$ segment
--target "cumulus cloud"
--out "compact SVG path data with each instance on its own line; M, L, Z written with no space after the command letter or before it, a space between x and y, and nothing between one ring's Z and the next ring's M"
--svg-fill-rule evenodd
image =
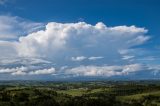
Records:
M13 68L0 68L0 73L12 73L20 71L23 72L28 70L28 68L23 66L19 67Z
M147 65L148 69L151 70L160 71L160 65Z
M14 64L29 65L36 65L47 64L51 64L51 62L43 59L33 58L28 58L14 57L1 57L0 55L1 59L0 57L0 63L1 65L5 65L12 64L13 65Z
M37 32L32 33L26 36L22 37L19 38L19 42L17 45L17 50L20 56L29 56L34 57L36 56L49 57L59 56L57 55L64 52L67 54L72 54L74 55L78 53L79 54L88 54L86 53L95 54L101 54L102 49L104 51L103 52L108 54L110 56L111 52L118 53L117 51L121 49L127 49L133 46L141 44L148 40L149 38L150 37L144 35L147 31L147 30L143 28L138 28L134 26L127 27L127 26L110 27L106 27L103 23L98 23L94 26L83 22L75 23L65 23L67 24L51 22L46 25L46 29L45 30L41 30Z
M98 57L94 56L92 57L87 58L90 60L94 60L103 59L105 57L100 56L96 56Z
M77 76L109 76L118 75L121 74L117 71L114 70L119 70L122 68L119 66L101 66L103 67L97 66L78 66L80 67L76 67L71 69L66 70L66 72L65 73L70 75Z
M20 71L17 71L10 74L12 75L26 75L28 73L18 70Z
M119 65L115 66L106 66L108 65L104 66L81 66L66 70L66 72L65 73L70 75L77 76L107 76L107 77L119 75L125 75L130 73L134 73L134 72L143 70L144 66L139 64L130 64L132 65L117 66Z
M4 74L17 75L15 76L20 75L41 75L50 74L50 75L55 73L56 72L55 68L52 67L50 68L36 69L41 67L31 66L28 67L27 65L26 67L22 66L21 67L17 67L13 68L15 67L11 68L0 68L0 74Z
M29 72L30 75L41 75L50 74L54 74L55 72L55 68L51 67L53 68L46 69L42 69L34 71Z
M151 56L147 57L143 58L145 57L142 58L138 58L137 60L144 61L150 61L159 60L160 58L158 57Z
M131 59L135 57L135 56L124 55L122 59L125 60Z
M71 60L74 61L82 61L86 59L88 57L83 56L80 56L76 57L72 57Z
M42 28L43 26L43 24L42 23L38 23L26 20L16 16L7 16L1 15L0 18L0 40L16 39L17 39L21 36L24 36L28 34L38 30ZM7 0L1 0L0 3L2 3L6 1Z
M71 57L72 62L73 61L77 61L78 62L79 61L90 60L93 61L91 60L96 60L104 58L105 57L99 56L94 56L88 57L82 56L78 56L76 57Z
M17 40L13 42L7 41L3 41L1 40L0 48L5 48L0 51L4 52L9 53L11 53L12 52L7 52L12 49L13 49L14 52L12 54L16 56L17 55L20 57L36 57L51 58L55 60L55 58L62 57L64 58L68 56L81 55L98 55L112 57L117 57L119 54L119 50L126 50L133 46L138 45L143 43L149 39L149 37L145 35L147 32L147 30L143 28L138 28L134 26L128 26L108 27L104 24L102 23L98 23L94 26L83 22L73 23L65 23L67 24L51 22L46 25L46 29L44 30L40 30L36 32L36 31L25 36L21 36L17 42ZM13 33L11 30L11 36L6 35L3 37L3 32L10 33L10 31L7 26L7 32L4 27L1 30L1 38L8 37L14 36L17 31L13 29L13 26L9 24L8 26L15 32ZM26 29L22 27L23 26L27 27L26 30L28 29L32 29L33 28L29 28L23 23L24 24L20 25L22 29ZM37 29L36 25L31 25L27 23L29 27L31 26L35 29ZM16 23L17 25L21 23L17 21L13 23ZM5 21L6 20L10 20L9 19L3 17ZM84 61L84 57L79 57L83 59ZM14 18L12 19L11 17L11 20L14 20ZM0 24L1 25L3 26L3 24ZM89 59L93 59L93 56L92 58Z
M102 76L106 77L130 75L130 74L140 72L146 70L149 72L149 70L152 74L157 75L159 72L160 74L160 66L158 65L150 65L134 64L130 64L128 65L104 65L102 66L92 65L73 67L73 68L66 66L64 66L58 70L54 70L56 69L52 67L50 68L44 68L38 69L31 67L30 68L22 66L21 67L9 68L1 68L0 71L1 74L7 74L7 73L14 76L25 76L30 75L28 76L47 75L64 75L61 77L65 76L74 77L82 76L86 77L87 76L94 77L98 77Z
M125 65L123 68L122 73L128 74L129 73L143 70L146 68L142 65L138 64L132 64L130 65Z
M6 57L10 58L16 56L17 56L16 45L14 42L8 41L1 41L0 39L0 54L1 52L0 58L2 58ZM2 59L0 59L0 60L1 60Z
M0 69L0 73L10 73L13 75L35 75L54 74L58 74L65 73L65 75L70 74L76 75L93 76L99 76L103 75L105 76L122 75L132 73L142 69L140 64L134 64L121 66L120 63L125 64L123 60L127 61L130 59L134 58L134 53L128 54L132 47L145 43L150 37L146 35L147 33L147 29L134 26L122 26L108 27L103 22L99 22L95 25L88 24L84 22L72 23L62 23L50 22L43 28L42 28L44 24L25 20L18 17L0 16L0 52L1 52L0 59L0 66L6 66L11 64L24 65L27 67L31 65L45 64L45 67L41 67L27 71L20 69L13 68L13 69L8 68ZM55 71L55 68L48 68L53 67L53 63L57 64L56 68L59 68L61 71ZM68 67L66 68L60 69L63 65ZM99 66L104 64L111 64L106 66ZM114 62L118 60L117 64ZM100 59L101 61L95 61ZM133 49L136 51L136 48ZM99 64L95 63L99 62ZM94 63L94 65L91 64Z

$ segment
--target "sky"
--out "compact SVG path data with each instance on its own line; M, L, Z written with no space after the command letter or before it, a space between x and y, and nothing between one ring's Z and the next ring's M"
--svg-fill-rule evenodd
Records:
M122 79L126 80L141 79L160 79L160 38L159 34L160 22L159 23L160 15L160 0L83 0L10 0L0 0L0 80L58 80L77 79L81 80L94 79Z

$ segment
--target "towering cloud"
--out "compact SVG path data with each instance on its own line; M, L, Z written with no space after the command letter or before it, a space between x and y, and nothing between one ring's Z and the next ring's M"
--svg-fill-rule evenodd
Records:
M0 22L1 29L0 38L0 47L1 53L0 57L1 69L1 73L10 73L13 75L41 75L48 74L75 75L94 76L98 76L105 75L103 76L123 75L135 72L142 69L141 65L135 61L130 64L130 59L136 58L136 55L133 53L128 54L128 52L132 47L143 44L147 41L150 37L146 35L147 30L143 28L139 28L135 26L120 26L110 27L101 22L99 22L95 25L88 24L84 22L72 23L62 23L50 22L44 26L44 24L25 21L19 18L15 17L11 17L11 21L9 18L10 17L0 16L1 21ZM15 68L16 65L28 67L32 66L37 67L33 69L25 71L24 70ZM66 66L67 64L67 68L61 70L61 67ZM8 68L9 64L13 64L12 68ZM16 28L13 26L16 24ZM133 49L136 51L136 48ZM49 68L54 67L56 68Z
M19 38L19 42L17 44L17 48L18 54L21 56L34 57L46 57L63 56L58 54L63 54L60 52L65 52L66 55L69 54L75 55L80 54L88 55L91 54L104 54L109 55L113 52L118 54L118 50L124 49L128 49L133 46L137 45L142 44L149 39L149 37L144 35L144 34L148 31L143 28L138 28L134 26L126 27L128 26L108 27L104 24L100 22L95 25L95 26L88 24L84 22L74 23L66 23L66 24L51 22L46 25L46 29L35 32L28 35Z

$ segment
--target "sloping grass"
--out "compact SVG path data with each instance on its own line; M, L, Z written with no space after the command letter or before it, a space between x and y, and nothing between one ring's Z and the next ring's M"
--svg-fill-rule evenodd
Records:
M105 88L107 89L101 89L101 88L89 90L85 89L81 88L83 89L74 89L64 90L60 90L56 92L66 94L73 96L82 96L83 94L87 94L96 93L104 91L109 91L109 89Z
M149 92L145 93L137 94L126 96L118 96L117 99L121 101L125 101L134 100L138 100L142 98L144 96L152 95L155 96L159 96L160 98L160 91L152 91L154 92Z
M86 90L84 89L72 89L68 90L61 90L56 92L66 94L73 96L80 96L86 93Z

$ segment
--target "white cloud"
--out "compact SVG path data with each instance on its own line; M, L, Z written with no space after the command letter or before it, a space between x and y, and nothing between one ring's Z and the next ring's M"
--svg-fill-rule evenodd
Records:
M1 53L0 58L8 57L8 58L12 57L17 56L16 45L16 43L15 42L5 41L1 41L0 39L0 55Z
M134 72L143 70L143 66L139 64L130 64L132 65L117 66L119 65L115 66L81 66L69 69L68 68L65 72L65 74L67 74L75 76L106 76L106 77L118 75L125 75L130 73L134 73Z
M128 74L129 73L143 70L146 68L142 65L138 64L132 64L130 65L125 65L123 68L122 73Z
M29 65L43 64L51 64L51 62L46 60L35 58L28 58L14 57L1 57L0 55L0 64L3 65L13 64L11 65L16 64Z
M67 69L69 67L67 66L63 66L59 69L61 70L59 71Z
M12 75L26 75L28 73L18 70L20 71L17 71L10 74Z
M134 58L134 53L128 54L133 46L139 45L145 43L150 37L146 35L147 31L146 29L133 26L123 26L107 27L104 23L100 22L95 25L88 24L84 22L72 23L63 23L49 22L44 30L38 28L43 27L43 24L24 20L18 17L0 16L0 53L1 51L0 60L0 65L8 65L16 63L19 64L30 65L43 63L48 64L44 67L49 69L43 69L43 66L38 69L27 70L27 72L20 69L12 69L8 68L1 70L0 68L0 73L12 73L12 75L26 75L55 74L59 73L53 68L47 68L49 67L53 67L53 65L47 65L52 63L56 63L58 68L62 66L67 65L67 68L61 69L62 71L67 70L64 74L69 74L89 76L98 76L102 75L106 76L121 75L131 73L137 71L135 70L140 70L140 66L136 65L128 65L120 66L118 63L114 65L114 61L117 60L120 62L124 60L128 61L130 59ZM113 64L110 66L85 66L86 65L84 60L96 60L104 58L102 64ZM83 66L76 67L74 66L79 63L74 63L71 61L77 61L81 62ZM86 61L90 63L94 62L94 65L96 65L96 61ZM76 68L68 69L68 67L75 67ZM9 39L17 39L15 40L7 40ZM136 51L136 47L134 50Z
M13 39L17 39L21 36L23 36L29 33L31 33L40 29L44 26L43 25L42 23L38 23L26 20L19 17L13 16L5 16L1 15L0 18L0 39L3 40ZM6 1L4 0L2 1L0 1L0 3Z
M117 55L119 54L119 50L126 50L133 46L138 45L147 41L149 37L144 35L147 31L146 29L142 28L138 28L134 26L130 26L106 27L106 25L102 23L98 23L94 26L83 22L75 23L65 23L67 24L51 22L47 24L45 30L40 30L36 32L35 30L39 29L39 27L43 27L38 23L24 21L18 17L0 16L1 21L0 22L1 29L0 38L3 39L19 37L19 41L0 41L1 42L0 46L1 50L5 55L9 53L15 56L22 57L36 57L51 58L55 60L55 58L62 57L66 58L65 57L69 55L88 55L89 52L91 56L92 55L104 55L104 54L111 57L118 57L110 55ZM34 33L29 33L31 34L21 37L19 36L23 35L20 31L24 31L28 33L34 31ZM7 51L11 50L15 52L12 53ZM93 60L93 56L88 59ZM80 57L83 58L84 61L84 57Z
M66 73L69 74L76 76L111 76L115 75L120 74L119 72L115 72L115 70L118 70L122 68L118 66L101 66L103 67L95 66L79 66L81 67L77 67L70 69L66 70Z
M134 58L136 56L132 56L126 55L121 58L124 60L126 60Z
M13 73L19 71L23 71L21 72L26 71L29 69L27 67L21 66L23 67L10 68L0 68L0 73Z
M98 23L94 26L83 22L75 23L66 23L66 24L51 22L46 25L46 29L35 32L23 37L20 37L19 42L19 44L17 44L17 50L20 56L27 56L34 57L38 56L43 57L54 57L52 58L59 56L61 57L63 53L73 55L77 54L77 53L81 55L82 54L87 55L88 51L95 55L102 54L100 51L102 51L108 55L119 53L118 51L122 49L127 49L133 46L141 44L148 40L149 37L144 35L147 31L146 29L142 28L138 28L134 26L127 27L127 26L110 27L106 27L103 23Z
M40 67L32 66L26 66L28 67L20 66L22 67L8 68L0 68L0 74L9 73L7 74L16 75L40 75L49 74L53 74L57 71L54 70L56 69L52 67L53 68L36 69Z
M145 57L142 58L138 58L137 60L144 61L153 61L157 59L160 59L159 57L150 56L148 57L143 58Z
M160 65L147 65L148 69L151 70L160 71Z
M147 67L147 70L153 71L151 72L155 75L159 75L158 74L160 75L160 65L159 64L157 65L149 65L145 66Z
M87 58L90 60L94 60L103 59L105 57L100 56L96 56L98 57L94 56L92 57Z
M83 56L80 56L76 57L72 57L71 60L74 61L82 61L86 59L88 57Z
M30 75L39 75L50 74L54 74L55 72L55 68L51 67L53 68L46 69L42 69L34 71L29 72Z
M94 56L90 57L82 56L78 56L76 57L71 57L71 60L74 61L78 61L91 60L96 60L104 58L105 57L99 56Z
M109 77L113 76L128 75L132 73L137 73L137 72L146 70L146 72L149 71L154 73L152 74L156 74L160 72L160 65L150 65L134 64L130 64L128 65L111 65L97 66L95 65L81 66L70 68L67 66L62 67L59 71L56 71L55 68L51 67L51 68L38 69L31 67L24 67L24 66L12 68L1 68L0 71L1 74L7 73L16 76L23 75L61 75L61 74L65 76L98 76L102 76Z

